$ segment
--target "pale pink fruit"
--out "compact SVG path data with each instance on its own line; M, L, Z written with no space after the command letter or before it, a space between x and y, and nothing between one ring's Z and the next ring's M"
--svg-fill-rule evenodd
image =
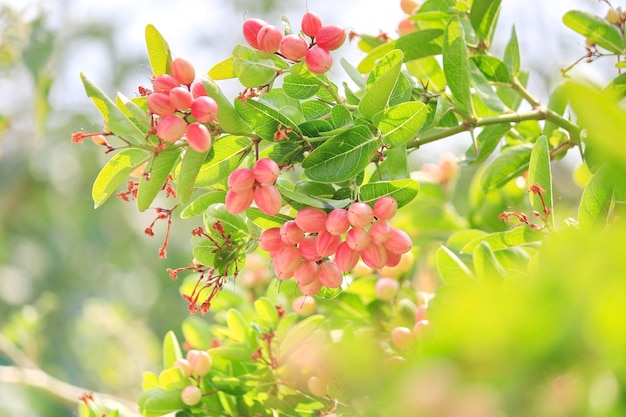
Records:
M388 301L394 299L398 293L400 287L398 281L392 278L388 277L382 277L377 280L375 287L375 291L378 298L383 301Z
M311 376L307 382L307 386L309 390L314 396L321 397L325 397L328 392L328 384L317 376Z
M186 131L187 142L192 149L198 152L203 153L209 150L211 146L212 142L210 133L207 127L202 124L195 122L188 124Z
M328 231L324 230L318 233L316 244L317 253L322 257L330 256L335 253L337 248L341 242L341 235L331 235Z
M254 191L254 200L261 211L269 215L277 215L282 206L282 198L280 192L274 185L268 184L259 184Z
M398 254L402 254L408 252L412 246L412 242L410 237L407 233L402 230L396 228L392 228L391 234L388 240L384 244L385 248L389 251Z
M266 25L260 29L257 35L257 39L258 49L264 52L269 53L276 53L279 49L280 43L283 38L283 34L280 29L272 25Z
M225 204L228 212L232 214L239 214L244 212L251 204L254 198L254 193L252 189L237 192L233 190L228 190L226 194L225 200Z
M172 61L172 75L181 83L179 84L190 85L194 81L195 77L195 69L192 63L188 60L184 58L178 57Z
M305 57L305 62L307 66L311 72L321 74L327 72L332 66L332 58L328 50L322 48L317 46L312 46L308 51Z
M346 33L345 29L337 25L323 25L318 31L315 38L316 43L319 47L324 49L330 51L334 50L342 46L346 39Z
M400 20L398 24L397 30L400 35L405 35L411 33L416 32L418 29L414 22L410 19L409 18L405 18L401 20Z
M300 316L308 316L314 313L317 309L317 305L315 299L311 297L305 296L301 296L297 298L292 302L292 310Z
M317 294L322 287L323 285L318 276L314 280L309 283L305 285L299 285L300 291L301 291L303 295L310 296Z
M371 244L371 238L369 234L365 229L359 228L354 227L349 230L346 236L346 240L345 241L349 247L353 250L358 251L362 251Z
M280 232L280 228L276 227L265 230L262 234L259 239L259 246L264 250L268 252L275 252L283 248L285 245L281 238Z
M297 225L293 220L285 222L280 229L281 238L284 243L288 245L296 245L300 243L304 238L304 233Z
M173 114L164 117L160 119L156 127L157 136L164 141L170 143L176 142L177 140L181 139L184 134L187 127L185 120L178 116Z
M289 274L289 277L293 276L294 271L299 267L303 260L299 251L296 247L292 246L286 246L278 251L277 251L273 259L275 267L275 272L277 269L281 273L276 275L281 279L285 279L288 277L285 275Z
M195 406L201 401L202 397L202 393L201 389L197 386L193 385L189 385L184 388L181 393L181 398L183 403L189 406Z
M414 342L414 338L413 334L409 328L403 327L397 327L392 330L391 335L392 340L395 346L402 350L407 350L411 348Z
M370 235L373 241L381 244L387 241L391 235L392 227L388 221L384 220L376 220L371 226L369 230Z
M396 201L393 197L385 196L380 198L375 202L373 210L374 214L378 220L389 220L394 217L397 211L398 206Z
M301 28L304 34L312 38L316 36L319 30L323 26L320 17L316 14L312 12L306 12L303 16L301 23Z
M249 189L252 189L255 183L255 177L252 169L244 167L240 167L232 171L228 178L228 182L227 183L229 188L235 191L241 191Z
M399 265L402 259L402 254L398 254L387 250L387 261L385 264L386 267L395 267Z
M190 377L192 374L192 369L190 364L188 360L180 358L181 359L177 359L174 363L174 366L180 369L186 377Z
M296 282L299 286L306 286L319 277L319 264L313 261L305 261L300 264L294 271L294 278Z
M148 96L147 101L148 107L153 114L156 114L161 116L165 116L173 114L176 110L169 97L169 93L153 93Z
M330 288L336 288L340 287L343 281L343 276L342 272L334 261L323 261L319 266L319 278L322 284Z
M431 328L431 324L428 320L424 319L417 322L414 326L412 331L414 336L417 340L421 340L425 338L428 334Z
M295 220L299 227L306 232L311 233L317 233L325 230L325 224L327 216L325 211L317 208L311 207L306 207L301 209L296 213Z
M308 235L300 242L299 247L301 253L304 259L308 261L318 261L322 259L322 257L317 251L317 235Z
M384 267L387 260L387 251L385 247L381 244L371 242L367 247L363 249L360 253L361 258L365 264L373 269L380 269Z
M286 58L294 61L298 61L302 59L306 54L308 50L308 45L306 41L298 35L294 34L291 34L286 36L280 41L279 50L282 55Z
M202 96L195 99L191 105L191 114L197 121L205 123L211 122L216 120L217 115L218 111L218 106L215 100L210 97L206 96Z
M417 309L415 313L415 321L418 322L423 320L427 320L427 308L425 304L421 304Z
M198 82L193 85L191 89L191 92L194 99L199 98L197 97L207 96L207 94L206 90L204 86L201 82Z
M261 158L254 164L253 171L256 179L259 183L274 184L279 176L280 169L277 163L273 160L269 158Z
M209 373L211 369L212 365L212 359L208 352L203 350L197 350L193 349L187 352L186 358L192 368L192 373L199 376L203 376Z
M185 111L190 108L190 107L193 102L193 97L191 93L187 88L178 86L170 90L169 95L170 101L175 108L180 111Z
M370 225L374 218L374 213L372 208L367 204L363 202L354 202L348 209L348 220L350 224L354 227L359 228L364 228Z
M330 233L334 235L340 235L349 230L350 224L347 216L348 212L344 209L334 209L328 213L325 224L326 230Z
M168 93L174 88L180 86L180 83L176 78L171 75L167 74L163 74L156 77L153 81L153 89L155 93Z
M266 26L269 24L263 20L254 18L256 19L248 19L244 21L243 26L243 34L246 41L255 49L259 49L259 45L257 41L258 33L262 27Z
M359 252L354 250L350 248L347 242L342 242L337 248L335 255L335 262L341 271L348 272L352 270L356 265L359 260Z

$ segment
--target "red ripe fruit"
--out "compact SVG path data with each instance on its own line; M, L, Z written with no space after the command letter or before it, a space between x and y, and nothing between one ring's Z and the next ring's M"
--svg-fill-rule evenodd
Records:
M294 271L294 278L296 282L299 286L304 286L308 285L318 278L319 274L319 266L316 262L310 261L305 261L298 266Z
M237 192L233 190L228 190L226 194L225 200L225 204L228 212L232 214L239 214L244 212L250 206L252 202L254 197L254 193L252 189Z
M387 251L387 260L385 264L385 266L390 267L396 267L400 262L402 258L402 254L397 254L388 250Z
M164 141L170 143L176 142L177 140L181 139L184 134L187 127L187 124L184 119L176 115L170 115L164 117L160 119L156 127L156 131L159 138Z
M346 39L346 33L345 29L337 25L325 25L320 28L317 33L316 38L316 43L319 47L324 49L330 51L337 49L342 46Z
M365 264L373 269L380 269L384 267L387 260L387 252L386 248L382 245L374 242L371 242L367 247L363 249L360 253L361 258Z
M227 183L229 188L235 191L241 191L251 189L253 188L255 181L255 177L253 173L253 169L242 167L236 169L232 171L228 178L228 182Z
M388 240L391 235L392 227L388 221L384 220L376 220L371 226L369 230L370 235L373 241L380 244L384 243Z
M305 57L305 62L310 71L316 73L321 74L327 72L331 68L332 64L332 58L328 50L322 48L317 46L312 46L308 51Z
M294 246L286 246L277 252L273 258L275 266L275 273L277 269L279 271L278 278L283 279L293 276L294 271L298 268L303 261L299 250Z
M334 209L328 213L325 224L326 230L330 233L334 235L340 235L344 233L348 230L350 226L347 215L348 214L347 210L343 209Z
M352 270L356 265L359 259L359 253L348 246L347 242L342 242L337 248L335 255L335 262L341 271L348 272Z
M367 204L363 202L354 202L348 209L348 220L351 225L356 228L364 228L370 225L374 217L374 213L372 208Z
M392 218L396 214L398 206L396 201L393 197L385 196L378 199L375 203L373 209L374 215L380 220L388 220Z
M408 252L412 246L412 242L410 237L407 233L402 230L396 228L392 228L391 234L388 240L384 244L385 248L389 251L398 254L402 254Z
M320 255L317 250L317 238L316 234L307 236L300 242L299 247L301 253L304 259L308 261L318 261L322 259Z
M280 232L280 228L276 227L265 230L261 235L259 241L259 246L264 250L268 252L275 252L283 248L285 245L281 238Z
M297 225L293 220L285 222L280 229L281 238L284 243L288 245L296 245L300 243L304 238L304 233Z
M172 115L176 110L174 106L170 101L169 94L165 93L153 93L148 96L147 100L147 104L152 113L162 116Z
M216 120L218 110L218 106L215 100L210 97L206 96L202 96L195 99L191 105L191 111L192 115L197 121L205 123L211 122Z
M303 16L301 23L301 28L304 34L312 38L316 36L319 30L323 26L320 17L316 14L312 12L306 12Z
M212 142L210 133L207 127L202 124L195 122L188 124L186 132L187 141L190 147L194 150L198 152L203 153L209 150L211 146Z
M261 28L269 24L263 20L259 19L246 19L243 24L243 34L246 41L255 49L259 49L259 45L257 41L258 34Z
M418 29L414 22L410 19L409 18L405 18L399 21L398 25L397 30L400 35L405 35L411 33L416 32Z
M298 61L304 58L308 50L308 45L306 41L298 35L294 34L291 34L286 36L280 41L279 48L280 53L286 58L294 61Z
M318 233L316 244L317 253L322 257L330 256L335 253L337 248L341 242L341 235L331 235L328 231L324 230Z
M366 248L371 242L371 237L365 229L356 227L349 230L346 236L346 242L351 249L356 251L360 251Z
M261 211L269 215L277 215L282 205L282 198L280 192L274 185L268 184L261 184L254 189L254 200Z
M300 285L299 287L303 295L310 296L317 294L322 287L323 285L318 276L314 278L314 280L309 283L305 285Z
M256 179L259 183L270 184L274 184L278 177L280 171L279 167L275 161L269 158L263 158L256 161L256 162L253 168L254 175Z
M200 81L192 86L191 91L192 95L194 99L199 98L197 97L207 96L207 94L206 90L204 86Z
M178 57L172 61L172 75L181 83L179 84L190 85L194 81L195 77L195 69L192 63L188 60L184 58Z
M304 231L310 233L317 233L325 230L325 224L327 216L326 212L320 209L312 207L305 207L297 212L295 217L295 221L298 226Z
M272 25L266 25L260 29L257 35L257 39L258 49L264 52L269 53L276 53L279 49L280 43L283 38L283 34L280 29Z
M329 261L323 261L319 266L319 278L322 284L330 288L336 288L340 287L343 281L343 275L341 271L335 262Z
M153 82L153 88L154 92L163 93L168 93L174 88L180 86L180 83L176 78L171 75L167 74L163 74L156 77Z
M187 88L178 86L170 90L169 95L170 101L175 108L180 111L184 111L190 108L190 107L193 102L193 97L191 93Z

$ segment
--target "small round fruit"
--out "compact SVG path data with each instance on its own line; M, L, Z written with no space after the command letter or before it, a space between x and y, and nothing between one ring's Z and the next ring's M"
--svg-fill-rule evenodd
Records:
M373 241L381 244L387 241L391 235L392 227L388 221L384 220L376 220L371 226L369 230L370 235Z
M295 218L295 222L300 228L306 232L311 233L316 233L324 231L326 226L325 225L327 216L326 212L320 209L312 207L304 207L297 212Z
M186 131L187 142L192 149L198 152L202 153L206 152L210 149L212 142L211 136L209 131L207 127L202 124L195 122L188 124Z
M319 47L324 49L330 51L337 49L342 46L345 41L347 36L345 29L337 25L325 25L320 28L317 33L316 38L316 43Z
M165 116L173 114L176 110L169 97L169 93L154 93L149 95L147 99L147 103L148 107L152 113L161 116Z
M153 89L155 93L168 93L174 88L180 86L180 83L176 78L171 75L167 74L163 74L156 77L153 81Z
M274 227L265 230L261 235L259 239L259 246L264 250L268 252L274 252L282 249L285 245L281 238L280 229L279 227Z
M259 184L254 190L254 200L261 211L269 215L277 215L282 206L282 198L280 192L274 185L268 184Z
M171 114L160 119L156 127L156 132L158 137L162 140L169 143L173 143L182 138L187 128L187 124L184 119L176 115Z
M192 86L191 91L193 98L195 99L202 96L207 96L207 94L206 90L204 86L201 82L197 82L199 83L196 83Z
M405 19L400 20L398 24L397 30L400 35L404 35L418 31L418 29L415 25L414 21L408 18L403 18Z
M184 404L191 406L195 406L201 401L202 397L202 393L199 387L194 385L191 385L184 388L181 393L181 398Z
M347 213L347 209L334 209L328 213L325 223L326 230L330 233L334 235L340 235L348 231L350 224L348 220Z
M368 247L371 243L371 237L365 229L356 227L349 230L346 236L345 242L351 249L359 252L363 250Z
M316 14L312 12L306 12L303 16L301 23L301 28L304 34L312 38L316 36L319 30L323 26L320 17Z
M389 301L395 298L398 293L400 287L398 281L392 278L388 277L382 277L377 280L375 287L375 292L378 298L383 301Z
M299 244L299 249L304 259L308 261L318 261L322 260L322 256L318 253L317 248L317 235L307 235Z
M314 280L319 279L319 264L314 261L305 261L306 262L302 262L294 271L294 278L296 282L299 286L305 286L311 284Z
M374 213L372 208L367 204L363 202L354 202L348 209L348 220L350 224L354 227L359 228L364 228L370 225L374 218Z
M614 25L616 25L620 23L620 14L617 10L613 9L609 9L607 13L607 14L606 18L608 22Z
M316 249L318 254L322 257L327 257L333 255L341 242L341 235L334 235L325 230L318 233L316 244Z
M288 245L296 245L300 243L304 238L304 232L298 226L295 221L291 220L284 222L280 229L281 238L284 243Z
M309 296L313 296L319 292L323 285L319 278L319 277L314 278L310 283L306 284L299 285L300 290L303 295Z
M327 72L331 68L332 64L332 58L328 50L322 48L318 46L314 46L309 49L305 57L305 62L307 66L311 72L321 74Z
M181 83L179 84L190 85L194 81L195 77L195 69L192 63L188 60L184 58L178 57L172 61L172 75Z
M385 248L389 251L398 254L402 254L408 252L412 246L412 242L410 237L407 233L402 230L396 228L392 228L391 234L388 240L384 244Z
M250 207L254 198L254 193L253 189L250 189L237 192L231 189L227 191L225 199L225 204L228 212L232 214L238 214L243 213L246 209Z
M357 264L359 260L359 252L352 249L346 242L342 242L337 248L335 255L335 261L340 270L344 272L348 272L352 270Z
M258 33L262 27L266 26L269 24L263 20L259 19L246 19L243 24L243 34L246 41L255 49L259 49L259 45L257 41Z
M324 285L330 288L336 288L340 287L343 281L343 275L341 271L335 262L331 261L323 261L319 266L319 279L322 283Z
M317 305L315 299L311 297L301 296L297 298L292 302L292 310L300 316L308 316L314 313L317 309Z
M291 34L286 36L280 41L279 48L280 53L286 58L294 61L298 61L304 58L308 50L308 45L306 41L298 35L294 34Z
M414 342L414 336L411 330L405 327L397 327L392 330L391 335L392 340L395 346L402 350L407 350L411 348Z
M418 9L420 5L417 1L413 0L401 0L400 5L404 13L409 14L414 14L417 9Z
M199 350L191 349L187 354L187 360L192 368L192 373L199 376L203 376L209 373L211 369L212 365L212 359L208 352L203 350Z
M191 105L191 114L197 121L205 123L215 121L218 113L218 106L216 102L213 98L206 96L201 96L196 98Z
M398 207L397 201L393 197L385 196L378 199L375 203L373 209L374 214L378 220L389 220L394 217L397 211Z
M258 49L264 52L269 53L276 53L279 49L280 43L283 38L283 34L281 30L277 27L272 25L266 25L260 29L257 35L257 39Z
M386 263L388 257L386 248L381 244L371 242L367 247L363 249L360 253L361 258L365 264L369 266L373 269L378 270L384 267Z
M174 363L174 366L180 369L186 377L189 377L193 374L192 369L190 364L188 360L180 358L181 359L177 359Z
M252 169L244 167L240 167L232 171L228 178L227 184L229 188L237 192L252 189L254 185L255 181L255 177Z
M254 175L256 179L259 183L274 184L276 181L280 172L280 168L277 163L273 160L269 158L262 158L255 162L253 169Z
M189 109L194 100L192 94L188 89L184 87L179 86L170 90L169 95L170 101L175 108L180 111L185 111Z

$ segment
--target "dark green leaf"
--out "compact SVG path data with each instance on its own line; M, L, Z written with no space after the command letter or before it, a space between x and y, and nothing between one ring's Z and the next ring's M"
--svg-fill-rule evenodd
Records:
M321 137L323 133L332 131L334 128L333 124L327 120L309 120L299 125L303 135L309 138Z
M241 136L224 136L217 140L211 148L205 162L202 166L196 178L196 187L203 187L215 184L228 176L241 163L241 159L246 155L251 146L251 142L249 138Z
M491 43L501 4L501 0L474 0L471 7L470 14L470 21L475 31L481 39L486 40L488 45Z
M301 161L305 150L309 148L308 146L304 146L303 142L287 141L279 141L272 143L261 151L259 157L264 158L266 157L275 160L279 165L288 164Z
M454 103L460 110L469 115L473 114L470 90L471 73L464 33L459 17L455 16L450 19L444 35L443 50L443 68L449 88L452 94Z
M526 144L507 148L499 155L487 166L480 179L481 188L485 193L497 188L501 187L509 181L525 172L528 168L532 146Z
M103 204L115 191L120 184L138 167L150 159L150 154L143 150L137 149L128 149L120 152L114 156L107 162L98 175L94 182L92 190L92 198L94 202L94 207L97 208Z
M405 179L410 177L410 173L407 155L407 151L406 144L385 150L384 159L379 165L379 170L381 173L381 178L385 180Z
M476 149L472 144L465 153L463 158L461 161L462 165L474 165L484 162L493 152L497 147L504 135L510 130L511 126L508 124L498 124L500 125L485 126L476 139L476 144L478 149L478 153L476 153Z
M377 200L382 197L388 195L394 198L397 202L399 208L407 204L417 196L419 192L419 185L416 180L408 179L402 179L398 180L372 182L362 185L359 189L359 196L360 200L369 204L373 204Z
M171 148L158 153L152 159L151 163L147 169L148 175L143 175L140 180L137 195L137 202L138 210L142 212L148 209L162 188L179 158L181 152L180 148Z
M370 118L375 114L384 109L387 105L391 94L399 77L403 59L403 53L399 50L392 50L387 54L378 62L368 78L367 89L358 107L359 111L363 117Z
M311 207L320 208L326 210L330 210L337 208L345 207L349 203L349 199L338 200L323 198L294 191L279 185L277 185L283 197L295 208L299 208L307 206Z
M583 192L578 210L578 221L581 229L586 229L601 228L606 224L613 197L614 189L614 178L611 177L612 172L604 167L595 172L585 187Z
M622 54L624 50L624 45L623 40L618 28L614 25L610 24L606 19L592 14L586 11L574 10L569 10L563 17L563 23L571 29L603 48L611 52L618 54Z
M511 76L507 67L499 58L493 56L481 55L471 57L471 60L487 79L489 81L493 82L506 83L511 81Z
M318 182L314 181L304 180L299 180L296 184L293 191L300 193L314 196L322 198L333 198L335 192L335 188L331 184Z
M157 29L152 24L147 24L145 32L146 44L150 63L154 77L161 75L171 73L171 67L172 59L169 46L166 41Z

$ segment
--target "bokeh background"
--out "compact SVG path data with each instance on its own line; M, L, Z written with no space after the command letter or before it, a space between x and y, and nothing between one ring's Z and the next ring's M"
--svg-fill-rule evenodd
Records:
M0 366L31 365L31 361L51 376L86 389L105 392L133 401L140 389L141 371L156 369L160 360L160 342L167 329L177 329L189 312L178 291L179 284L170 280L164 269L188 264L190 255L189 226L177 220L166 260L157 258L164 230L158 225L154 239L142 234L152 214L138 215L133 206L115 199L94 211L90 186L107 157L88 143L73 146L69 138L75 130L99 131L101 119L83 91L78 74L84 72L111 96L118 90L130 96L151 77L143 39L145 25L152 22L167 39L174 55L190 58L201 72L228 56L234 44L243 41L240 29L244 17L259 17L276 24L284 14L296 25L306 8L319 14L324 22L341 24L358 32L392 34L403 15L397 2L386 0L358 0L342 2L334 0L231 0L187 0L175 2L160 0L50 0L46 1L0 0ZM543 100L561 79L560 71L585 53L582 39L564 27L560 19L565 11L577 7L603 15L607 7L597 0L535 1L507 0L503 4L493 51L502 51L514 23L519 37L523 66L531 71L530 90ZM10 380L10 375L0 372L0 416L59 416L74 413L74 405L44 392ZM459 154L470 144L468 137L462 136L420 150L416 163L435 159L446 150ZM611 61L578 66L573 73L604 83L613 75ZM334 54L357 63L362 54L354 45L347 44ZM568 168L576 166L577 160L562 161L565 185ZM339 81L346 78L337 65L330 75ZM236 84L223 84L230 96L236 93Z

